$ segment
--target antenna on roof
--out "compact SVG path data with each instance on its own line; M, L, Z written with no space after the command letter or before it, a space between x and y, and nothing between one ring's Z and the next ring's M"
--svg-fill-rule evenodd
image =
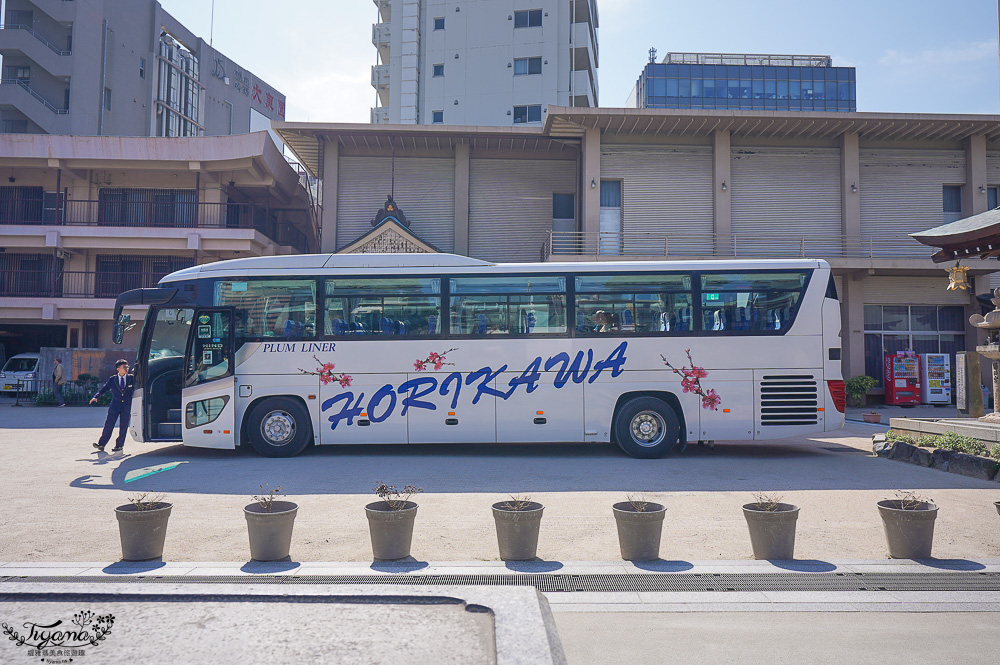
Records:
M654 46L649 49L649 63L652 63L651 64L656 62L657 50Z

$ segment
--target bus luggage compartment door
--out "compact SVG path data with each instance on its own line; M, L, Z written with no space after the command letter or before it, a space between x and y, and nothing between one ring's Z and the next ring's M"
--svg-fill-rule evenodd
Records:
M235 448L235 403L234 396L235 384L232 333L232 312L228 309L199 309L195 313L188 339L182 396L182 439L185 445L213 448Z
M498 398L486 392L480 394L478 384L464 385L465 376L459 373L434 372L434 374L422 373L409 373L408 378L409 389L407 393L409 403L406 416L410 443L489 443L497 441L496 412ZM496 378L490 387L496 390Z
M543 372L540 379L535 385L515 383L513 389L509 383L520 376L521 372L505 372L497 377L497 392L510 395L505 399L497 397L496 425L498 442L576 442L584 440L584 384L568 381L560 388L554 387L555 372ZM535 387L531 393L527 392L527 387Z
M407 425L402 403L405 395L398 392L398 387L406 381L406 374L355 374L351 376L350 386L342 386L336 381L320 386L320 444L396 444L407 443Z

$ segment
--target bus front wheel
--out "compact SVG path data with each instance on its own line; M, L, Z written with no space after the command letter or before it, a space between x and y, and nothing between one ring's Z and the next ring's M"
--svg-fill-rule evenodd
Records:
M297 400L286 397L267 398L255 405L251 411L247 422L249 442L257 453L266 457L290 457L296 455L305 449L312 437L312 428L308 412Z
M678 445L680 430L679 420L673 408L665 402L654 397L643 396L634 398L624 403L619 409L614 418L613 429L616 441L625 453L635 458L654 458L664 456Z

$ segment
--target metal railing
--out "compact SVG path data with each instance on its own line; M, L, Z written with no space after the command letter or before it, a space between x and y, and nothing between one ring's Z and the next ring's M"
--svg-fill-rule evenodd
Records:
M31 88L27 83L20 79L5 78L0 80L0 85L12 85L16 84L25 90L33 97L39 101L47 108L54 113L58 115L68 114L70 110L57 108L42 96Z
M32 379L10 380L0 379L0 387L10 385L15 388L10 391L4 391L7 395L15 397L15 406L30 404L41 406L57 406L57 402L54 389L55 383L52 379ZM64 404L71 404L86 405L96 392L103 385L104 381L97 378L68 381L60 387ZM106 405L109 401L106 392L100 401L101 405Z
M115 298L122 292L138 288L150 288L156 286L157 282L168 273L135 272L83 271L29 271L20 270L0 274L0 297L63 297L86 298Z
M72 55L72 51L66 50L62 50L54 44L38 33L29 26L22 24L5 24L0 26L0 30L24 30L48 47L59 56L67 56Z
M145 199L139 200L58 200L21 198L13 200L0 200L0 225L36 225L182 228L254 229L281 245L288 245L301 252L309 252L308 238L304 232L291 223L277 219L264 207L250 203L199 203L187 201ZM308 210L282 210L283 214L299 214L309 219Z
M634 257L662 258L707 257L787 258L880 258L929 259L933 252L932 248L921 245L905 234L870 234L858 236L790 235L767 235L743 233L721 234L673 234L638 232L603 232L597 233L552 231L542 246L540 256L542 261L561 256L592 256L599 260L612 260Z

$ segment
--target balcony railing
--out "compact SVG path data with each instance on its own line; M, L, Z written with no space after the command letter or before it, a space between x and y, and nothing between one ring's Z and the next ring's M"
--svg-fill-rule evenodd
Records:
M197 203L193 201L158 200L72 200L60 201L46 199L18 199L0 200L0 225L42 225L175 228L254 229L281 245L288 245L301 252L309 252L308 238L305 233L294 225L274 218L264 207L249 203ZM287 214L298 214L308 220L308 210L283 210Z
M168 273L132 273L114 272L50 271L12 271L0 274L0 297L60 297L83 298L115 298L121 293L132 289L153 287Z
M5 24L0 26L0 30L23 30L30 34L48 47L59 56L67 56L72 55L72 51L62 50L54 44L38 33L29 26L21 24Z
M0 84L5 85L17 85L24 89L33 97L44 105L44 106L55 114L60 115L68 114L70 110L56 107L37 92L32 89L29 84L22 80L13 78L0 79Z
M904 234L870 234L858 236L790 235L768 235L744 233L720 234L674 234L629 232L615 233L558 232L552 231L542 245L540 258L544 261L568 255L588 256L600 260L614 260L637 257L652 258L720 257L773 258L834 258L929 259L932 253L930 248L921 245Z

